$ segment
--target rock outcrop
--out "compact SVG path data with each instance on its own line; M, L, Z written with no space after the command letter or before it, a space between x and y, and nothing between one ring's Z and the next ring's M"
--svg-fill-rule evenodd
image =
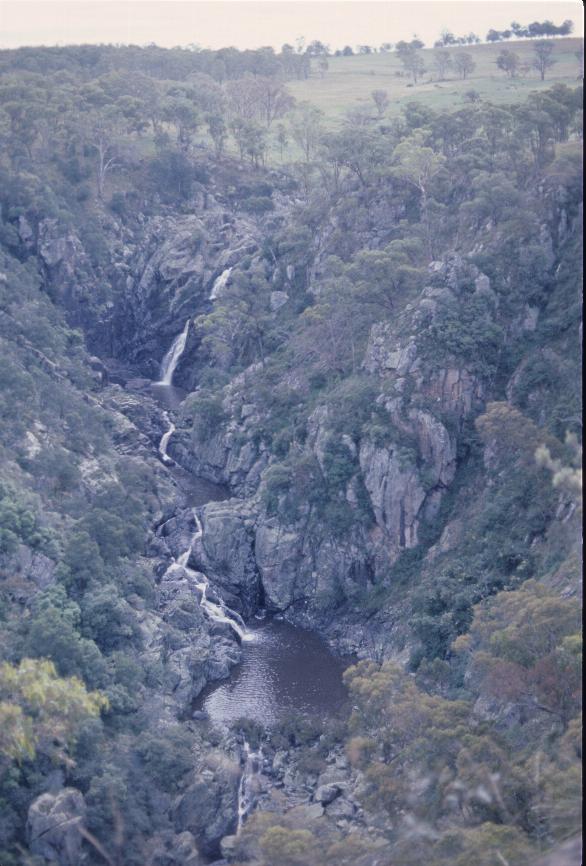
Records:
M159 834L156 840L153 851L148 862L154 866L203 866L204 862L198 851L195 839L190 832L186 831L176 834Z
M194 561L212 580L230 606L237 600L245 616L250 616L259 606L259 588L258 572L254 554L254 536L256 513L249 503L236 500L230 500L226 502L213 502L206 505L202 512L202 520L203 532L200 543L195 546L192 556Z
M337 433L328 402L319 404L308 417L303 450L327 473L327 450L333 440L348 449L348 460L354 463L354 475L347 484L344 498L357 517L342 539L317 521L302 503L299 516L292 522L279 513L267 513L260 494L264 472L276 459L257 432L263 424L262 412L256 405L243 402L242 392L249 393L260 368L252 367L232 380L223 393L224 420L211 435L200 437L192 430L180 429L174 439L175 459L205 476L229 484L243 500L207 505L202 513L201 567L220 585L228 600L240 599L241 609L247 610L254 596L263 598L268 608L310 625L325 628L335 609L392 577L392 567L402 553L419 546L422 527L436 518L444 497L456 475L459 438L468 418L482 409L486 386L480 375L457 358L446 356L441 364L431 363L418 333L431 325L443 303L452 302L463 285L492 298L489 279L458 255L430 266L430 285L423 290L417 303L408 305L397 321L373 324L362 364L380 390L376 405L383 435L363 431L357 438ZM359 518L358 508L370 510L371 525Z
M142 366L147 375L155 375L161 358L161 345L168 346L182 327L186 317L200 312L214 301L212 287L220 276L258 248L255 226L249 221L225 210L209 194L197 213L181 216L154 216L147 220L127 252L124 299L125 315L113 318L133 322L132 334L116 334L117 339L125 338L124 357ZM189 364L184 364L184 371L178 370L179 380L191 385ZM189 342L184 361L188 361L193 342Z
M83 838L80 831L83 826L86 808L83 796L76 788L65 788L55 794L46 793L34 800L29 807L26 827L27 839L31 852L58 866L77 866L81 863Z
M174 807L173 816L177 832L188 832L192 834L199 850L205 857L217 857L220 853L220 840L235 828L237 817L237 797L239 778L239 770L237 765L221 754L209 756L206 766L196 776L192 783L178 799Z
M162 689L167 701L177 714L187 711L193 701L208 682L228 676L230 669L241 658L238 645L229 632L221 636L210 622L205 618L199 602L198 580L195 574L177 565L172 565L163 577L159 585L156 611L137 611L144 646L143 657L149 661L160 661L163 665L163 676Z

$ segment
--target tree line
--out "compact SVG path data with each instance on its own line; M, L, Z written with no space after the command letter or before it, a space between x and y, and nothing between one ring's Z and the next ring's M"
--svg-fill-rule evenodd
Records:
M56 49L64 68L45 72L19 69L18 57L15 71L0 76L0 138L13 170L23 170L36 160L56 166L67 180L79 186L79 195L90 194L93 177L98 198L104 197L109 179L145 161L143 141L153 141L156 155L147 168L152 187L159 187L163 196L169 183L172 190L186 191L197 178L191 157L200 145L211 146L216 156L236 151L242 161L264 166L270 144L278 148L282 162L293 142L305 165L312 164L317 153L325 164L336 165L338 174L346 168L363 182L377 159L376 141L380 134L373 125L377 119L382 120L390 104L388 91L378 89L372 92L373 110L361 106L348 111L348 120L337 133L326 133L325 117L317 107L302 101L297 105L284 79L269 74L248 73L221 83L210 74L198 70L174 81L136 70L129 76L128 67L136 56L135 49L111 47ZM431 54L433 77L444 81L451 73L465 81L474 72L475 62L469 53L444 49ZM419 39L396 44L402 65L416 85L428 73ZM553 41L538 40L534 45L531 66L543 81L555 62ZM506 48L496 58L496 66L512 79L528 72L516 53ZM85 48L91 48L92 64L85 69L99 70L112 65L116 56L117 68L79 80L74 71L77 64L87 58ZM553 122L553 128L568 130L571 122L560 118ZM39 66L43 58L55 58L51 51L40 50ZM565 101L556 108L563 115ZM292 58L301 56L291 49ZM545 127L550 117L545 111Z
M486 35L486 42L496 42L511 39L511 38L524 39L563 37L570 36L573 30L573 22L569 19L557 26L548 20L541 22L536 21L524 26L515 21L511 23L510 28L500 31L491 28Z
M49 73L65 69L86 80L116 70L143 74L159 79L184 79L197 72L206 74L219 83L240 78L247 74L292 79L304 79L309 77L312 59L318 61L331 56L348 56L400 52L403 40L393 43L387 40L378 46L363 44L334 49L317 38L308 42L301 36L294 44L286 43L277 51L271 46L242 50L230 47L215 50L202 48L196 44L168 49L152 44L144 46L80 45L63 48L42 46L0 50L0 72L10 70ZM515 22L502 32L491 28L484 39L489 43L513 38L526 39L570 36L573 30L573 21L567 20L558 26L548 20L523 26ZM483 40L473 32L457 37L447 28L434 43L434 48L478 44ZM417 37L413 41L423 49L426 44Z

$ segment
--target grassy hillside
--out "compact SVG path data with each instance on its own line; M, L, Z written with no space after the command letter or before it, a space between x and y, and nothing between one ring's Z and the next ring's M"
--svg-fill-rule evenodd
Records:
M395 53L330 58L328 71L323 79L315 67L309 80L289 82L288 86L296 99L310 101L332 118L340 117L349 109L361 106L373 106L371 92L376 89L386 90L391 100L389 115L397 114L406 103L412 100L420 101L436 110L442 110L461 102L465 92L474 89L484 98L496 102L518 102L523 100L529 92L546 88L559 81L574 87L581 68L575 54L583 45L583 40L578 38L556 40L553 57L557 62L548 72L545 82L541 82L537 71L533 69L511 81L496 65L496 59L502 48L510 48L520 56L522 64L531 64L534 57L534 41L521 41L513 43L487 44L450 49L451 56L463 50L471 55L477 67L465 81L460 80L452 69L448 72L447 80L439 82L433 59L434 49L427 49L422 52L427 70L420 84L414 86Z

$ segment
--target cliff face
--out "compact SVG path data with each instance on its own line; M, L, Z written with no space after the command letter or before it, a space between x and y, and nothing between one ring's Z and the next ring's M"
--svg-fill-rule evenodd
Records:
M217 280L241 259L257 250L257 231L251 222L227 212L210 196L195 202L196 213L140 216L128 226L111 216L104 218L101 228L107 249L106 260L98 264L92 261L75 230L70 230L65 234L55 219L44 219L33 229L26 220L21 221L20 233L26 247L37 254L44 270L46 288L52 298L66 310L70 321L83 327L91 347L102 356L115 358L131 365L145 376L155 378L163 352L177 332L178 323L205 309Z
M365 435L355 442L348 438L344 445L355 468L346 485L344 499L352 510L368 508L370 523L363 527L358 520L341 538L332 537L330 530L311 519L311 505L301 506L301 514L294 523L268 513L258 492L263 469L275 461L248 437L254 432L254 414L235 421L234 384L225 404L233 413L226 429L200 445L179 435L171 451L181 463L196 454L191 466L217 480L224 480L246 498L223 504L221 509L212 504L203 509L205 568L219 576L227 564L229 573L247 575L255 565L266 606L307 624L324 628L331 624L333 611L345 605L352 607L360 596L375 586L388 585L392 567L400 555L419 546L422 530L437 517L443 500L456 475L459 433L472 413L481 411L484 385L479 376L462 367L448 366L427 371L414 339L402 344L396 333L382 325L373 327L367 349L365 365L380 392L376 400L386 414L397 439L382 442ZM326 405L309 416L305 452L323 466L325 444L331 435ZM251 529L246 533L235 533L234 526L245 510ZM366 492L366 501L358 502L358 489ZM222 546L222 537L231 541Z

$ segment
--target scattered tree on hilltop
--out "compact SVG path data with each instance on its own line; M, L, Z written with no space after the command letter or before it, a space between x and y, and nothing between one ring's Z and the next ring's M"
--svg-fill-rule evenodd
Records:
M443 81L445 78L448 71L452 65L452 59L450 53L444 50L434 52L433 59L434 65L438 73L438 80Z
M423 45L417 40L412 40L411 43L401 42L397 43L396 50L400 60L406 70L412 78L415 85L426 71L425 63L419 49Z
M557 26L552 21L547 20L543 22L533 22L526 27L524 27L515 21L511 23L510 29L499 31L492 29L489 30L486 37L486 42L495 42L508 39L512 36L521 39L526 39L561 36L569 36L573 29L573 22L570 20L565 20L562 24Z
M554 48L553 42L549 41L538 41L533 47L535 56L532 63L533 68L539 72L542 81L545 79L546 71L554 65L557 61L552 56Z
M490 42L494 42L501 41L502 37L500 32L490 28L486 36L486 41L490 43Z
M328 56L330 53L330 49L328 45L323 43L319 40L314 40L306 47L306 53L310 56L314 57L321 56Z
M478 44L481 40L475 33L471 32L463 36L457 37L450 31L446 30L443 30L439 39L434 43L434 47L438 48L453 45Z
M474 70L476 68L476 64L472 58L472 56L466 52L458 52L454 57L454 66L460 77L465 80Z
M516 77L519 71L520 59L518 54L508 49L503 49L499 54L495 62L498 68L505 72L507 76L512 79Z

